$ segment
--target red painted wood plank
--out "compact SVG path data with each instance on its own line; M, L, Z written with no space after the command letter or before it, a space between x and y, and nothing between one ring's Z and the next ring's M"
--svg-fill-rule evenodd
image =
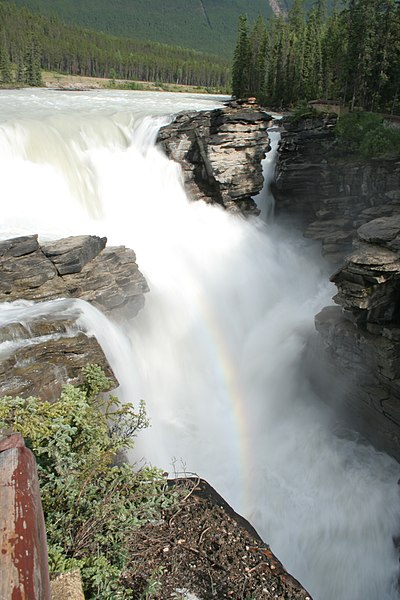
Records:
M22 438L14 434L2 440L1 448L8 448L0 452L0 598L6 600L50 600L50 590L46 536L35 459L31 451L24 447Z

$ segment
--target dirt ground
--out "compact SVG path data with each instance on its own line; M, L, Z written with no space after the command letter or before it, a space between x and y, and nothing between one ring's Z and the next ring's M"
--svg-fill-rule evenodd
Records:
M153 82L122 80L118 79L112 80L108 78L100 78L75 75L65 75L52 72L42 71L42 79L45 87L49 89L81 91L103 89L129 89L130 84L137 85L138 90L149 91L170 91L188 93L206 93L207 89L203 87L175 84L168 84L158 85Z
M247 600L269 599L288 600L312 600L310 596L293 577L287 574L281 564L259 537L249 523L236 514L216 492L205 481L192 479L176 484L185 486L187 492L173 513L164 515L163 522L146 526L135 531L131 543L131 560L124 583L134 590L134 600L144 598L185 600L207 600L224 599Z

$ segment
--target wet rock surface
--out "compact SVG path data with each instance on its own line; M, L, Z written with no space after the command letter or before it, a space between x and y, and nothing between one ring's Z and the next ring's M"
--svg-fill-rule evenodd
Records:
M147 284L136 263L136 257L133 250L123 247L106 247L106 239L95 236L75 236L40 245L36 235L11 239L0 243L0 267L2 274L0 281L0 302L24 299L25 300L43 301L58 298L80 298L88 301L110 316L129 318L134 317L144 304L144 295L148 290Z
M400 220L398 216L377 219L359 228L358 233L359 246L346 260L344 265L331 278L339 290L334 299L339 306L325 308L316 316L316 325L332 365L337 369L340 377L348 383L344 398L351 415L355 416L358 428L378 447L388 452L400 460L400 252L397 248L397 238L400 233Z
M86 333L77 322L81 312L78 311L68 319L62 315L51 314L30 319L25 322L12 321L0 327L0 396L37 396L44 400L51 400L59 396L63 383L82 384L81 369L89 364L99 364L113 383L113 387L117 387L118 383L96 338Z
M195 200L203 200L210 203L217 203L234 212L240 212L244 214L258 214L259 212L251 196L255 195L262 189L263 179L261 161L270 148L267 130L272 121L270 115L254 107L230 107L208 111L179 114L172 123L160 129L158 136L158 142L170 158L179 163L182 167L185 186L190 197Z
M340 306L326 307L316 316L315 323L319 336L313 341L314 383L320 396L333 405L343 421L361 433L378 448L384 450L400 460L400 187L400 158L364 160L350 153L344 155L334 134L337 115L324 115L293 122L286 121L279 153L276 184L273 191L277 201L277 214L292 216L301 224L305 237L320 241L325 259L337 269L330 279L339 289L333 300Z
M0 325L0 395L38 396L50 400L58 396L64 383L81 384L81 368L89 364L99 364L117 388L118 384L99 344L94 336L86 332L80 322L81 308L73 303L75 298L87 301L115 320L133 318L144 304L144 294L149 288L138 268L134 251L124 247L106 247L106 239L95 236L76 236L40 245L36 235L30 235L0 242L0 302L23 301L44 302L50 300L66 299L47 311L37 311L34 307L39 305L26 306L20 316L4 318Z
M303 226L305 237L320 241L322 246L322 253L331 264L340 265L353 246L353 242L357 239L357 228L377 217L397 215L400 211L400 159L378 159L364 160L354 155L343 153L334 133L337 117L333 114L294 121L285 120L279 152L276 183L273 190L277 201L276 213L293 215Z

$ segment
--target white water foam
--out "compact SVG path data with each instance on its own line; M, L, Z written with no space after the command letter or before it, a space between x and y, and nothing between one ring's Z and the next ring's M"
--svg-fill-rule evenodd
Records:
M134 460L146 459L170 471L175 456L177 469L195 471L210 481L234 508L249 518L292 574L299 578L317 600L395 600L398 559L392 540L400 524L399 467L395 461L363 444L334 437L334 419L313 395L302 375L302 350L313 328L313 315L330 300L332 292L314 252L303 240L292 238L284 230L229 215L218 207L188 202L182 187L179 168L165 158L153 144L157 127L172 109L162 95L152 97L149 116L136 94L90 94L90 109L84 97L48 94L40 91L36 113L31 99L28 121L11 112L0 128L0 166L7 182L2 209L1 234L38 232L47 237L87 233L107 235L110 243L132 246L151 289L127 339L89 308L82 317L85 327L97 334L122 384L122 393L133 403L144 397L153 426L138 438ZM186 107L205 108L210 100L189 98ZM184 97L176 100L183 109Z

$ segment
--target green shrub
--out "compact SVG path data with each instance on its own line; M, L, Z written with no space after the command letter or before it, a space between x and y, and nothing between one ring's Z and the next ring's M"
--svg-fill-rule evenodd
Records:
M99 366L91 365L84 369L84 384L79 387L65 385L57 402L43 402L37 398L4 397L0 399L0 428L10 428L23 434L26 444L36 456L48 538L50 570L61 571L76 567L81 569L86 597L101 600L130 598L131 592L123 586L123 571L128 558L128 545L131 529L147 522L160 520L163 509L173 506L177 495L167 490L165 479L158 469L146 468L136 471L126 463L116 464L118 457L133 445L133 438L138 431L148 425L143 402L136 412L131 404L122 405L116 397L101 398L99 394L111 386Z
M360 111L355 111L340 118L336 126L336 134L346 150L349 150L366 158L381 157L388 157L400 155L400 130L391 127L384 122L384 118L378 114Z
M297 123L303 119L316 117L321 114L314 107L310 106L307 101L300 101L296 106L291 113L289 117L289 121L293 123Z

